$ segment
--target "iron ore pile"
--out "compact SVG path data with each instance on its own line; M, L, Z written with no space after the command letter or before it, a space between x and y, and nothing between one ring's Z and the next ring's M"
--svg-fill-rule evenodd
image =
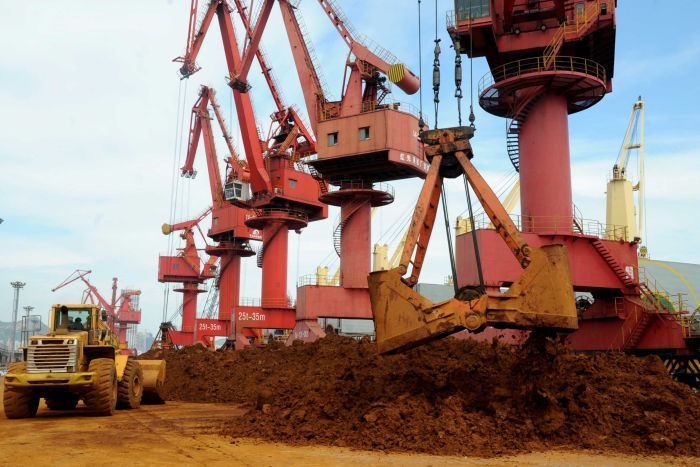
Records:
M311 344L273 345L263 349L209 352L198 346L165 352L168 368L166 391L169 400L241 403L248 409L247 415L231 420L221 431L233 437L251 437L297 445L320 444L372 450L417 452L446 455L487 456L550 449L597 449L627 453L659 453L700 456L700 397L685 385L672 381L658 357L636 357L612 352L589 355L573 353L552 340L534 336L521 348L448 338L398 355L378 356L372 343L331 336Z

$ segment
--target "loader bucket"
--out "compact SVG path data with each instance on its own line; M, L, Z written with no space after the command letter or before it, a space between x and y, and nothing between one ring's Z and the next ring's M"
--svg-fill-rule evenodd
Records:
M164 395L163 391L164 387L166 371L166 364L165 360L138 360L141 366L143 373L143 383L144 387L143 398L143 403L160 404L164 403Z

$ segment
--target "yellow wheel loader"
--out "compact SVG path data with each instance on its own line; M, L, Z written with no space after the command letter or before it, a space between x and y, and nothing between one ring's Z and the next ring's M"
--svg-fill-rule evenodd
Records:
M30 337L24 352L25 361L10 364L4 380L3 404L6 417L11 419L32 417L36 414L40 399L44 398L48 408L52 410L72 410L82 399L91 412L97 415L112 415L116 408L129 409L139 408L143 397L144 402L162 402L162 392L165 376L165 360L137 360L132 357L120 354L119 341L107 324L107 312L97 305L89 304L58 304L52 306L48 334Z

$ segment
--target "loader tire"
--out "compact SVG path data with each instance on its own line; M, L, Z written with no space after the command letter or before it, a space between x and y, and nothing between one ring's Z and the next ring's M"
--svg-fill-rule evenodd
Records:
M98 358L89 362L89 372L95 372L95 382L93 386L85 395L84 399L88 408L94 415L103 416L111 416L116 408L118 390L116 369L114 360L106 358Z
M31 418L35 416L38 409L39 402L39 398L30 391L25 391L4 387L3 394L3 403L5 416L9 419ZM26 362L16 362L10 364L8 368L8 372L15 373L26 373Z
M141 402L143 395L143 370L136 360L128 360L121 380L118 386L118 392L117 407L120 409L136 409L140 407Z
M45 400L47 406L49 410L72 410L76 408L79 401L79 397L75 395L71 394L61 394L56 396L50 397L46 397Z

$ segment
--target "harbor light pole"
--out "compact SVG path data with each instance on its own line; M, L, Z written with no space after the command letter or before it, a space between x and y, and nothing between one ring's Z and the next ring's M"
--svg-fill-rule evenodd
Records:
M15 362L15 344L16 330L17 320L19 301L19 293L22 288L27 284L20 281L11 282L11 285L14 289L13 311L12 316L12 328L10 344L10 362Z

